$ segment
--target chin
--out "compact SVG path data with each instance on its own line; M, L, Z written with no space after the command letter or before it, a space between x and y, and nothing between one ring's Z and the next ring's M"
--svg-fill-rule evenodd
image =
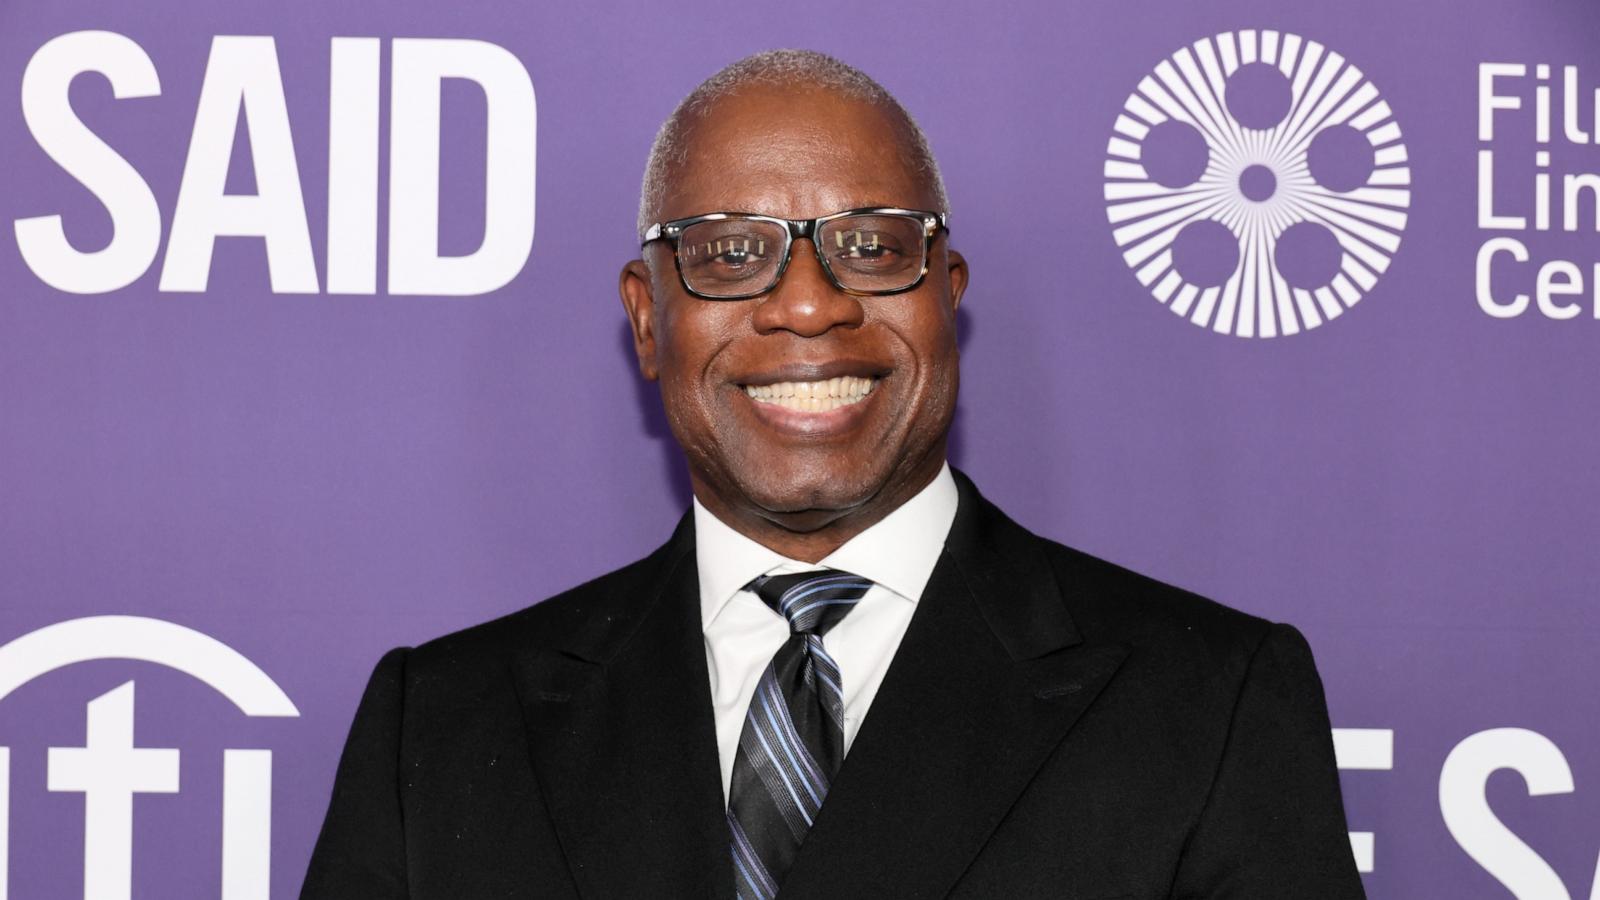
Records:
M785 478L763 478L746 481L741 485L745 495L759 507L771 513L786 514L813 512L830 519L837 514L859 507L877 493L881 486L881 479L863 479L858 471L850 477L841 477L836 471L809 476L795 475Z

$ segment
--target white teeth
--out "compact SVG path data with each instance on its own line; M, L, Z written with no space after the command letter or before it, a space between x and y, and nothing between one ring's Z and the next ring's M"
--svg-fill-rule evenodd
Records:
M842 376L834 378L808 382L784 382L767 385L746 385L745 390L752 399L799 411L824 412L856 403L865 398L875 386L877 379L852 376Z

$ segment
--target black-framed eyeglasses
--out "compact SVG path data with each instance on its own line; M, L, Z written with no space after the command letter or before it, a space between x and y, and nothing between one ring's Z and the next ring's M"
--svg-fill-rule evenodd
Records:
M677 270L687 293L707 300L737 300L753 298L773 289L786 271L795 239L809 238L825 273L839 290L855 296L892 295L917 288L926 276L932 243L939 229L948 230L945 213L886 207L849 209L811 219L794 219L735 212L716 212L654 224L644 233L642 246L657 240L671 240Z

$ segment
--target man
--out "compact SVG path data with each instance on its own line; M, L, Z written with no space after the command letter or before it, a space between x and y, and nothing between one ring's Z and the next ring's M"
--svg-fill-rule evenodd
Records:
M788 897L1361 898L1345 828L1324 699L1307 645L1295 630L1247 616L1027 533L944 463L958 385L956 310L969 279L966 261L948 246L945 193L925 138L897 102L863 74L821 54L782 50L736 62L691 93L660 131L647 168L640 217L643 257L624 266L620 288L643 377L659 382L666 415L688 461L695 502L666 544L643 560L511 616L382 659L360 704L303 898L635 897Z

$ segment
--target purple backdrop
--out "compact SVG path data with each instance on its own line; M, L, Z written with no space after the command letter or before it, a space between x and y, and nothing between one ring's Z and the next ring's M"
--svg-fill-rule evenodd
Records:
M59 214L71 245L90 252L114 240L108 206L52 157L23 106L24 74L50 40L87 29L123 35L159 73L159 94L118 98L92 70L70 82L71 110L142 177L159 208L160 230L119 229L116 241L161 241L152 263L127 286L85 294L52 288L9 229L0 245L0 643L0 715L0 887L14 899L83 897L86 852L112 887L139 897L269 897L258 877L223 890L223 818L238 815L235 878L261 869L262 772L239 753L238 797L223 801L227 750L270 749L270 897L297 892L355 701L379 653L513 610L642 555L666 537L689 495L653 391L635 375L614 284L632 254L638 176L656 124L696 82L736 56L777 46L811 46L863 67L901 97L929 132L951 190L952 240L973 266L963 317L963 397L952 456L1002 508L1039 533L1306 631L1318 656L1340 745L1350 826L1369 847L1371 897L1600 897L1599 613L1600 433L1589 397L1600 374L1600 245L1592 172L1600 172L1600 9L1589 0L1343 0L1294 8L1263 0L1184 2L734 6L447 3L10 2L0 6L0 211L7 223ZM1161 61L1218 35L1264 42L1257 28L1314 41L1358 67L1393 113L1406 154L1369 167L1346 132L1310 168L1335 180L1406 168L1408 195L1387 270L1337 320L1267 340L1185 323L1129 263L1108 214L1108 184L1141 184L1117 118ZM393 38L490 41L516 57L537 94L537 226L526 262L503 288L470 296L403 295L389 289L387 261ZM214 36L272 36L293 149L318 293L274 292L261 237L218 237L203 292L159 289ZM327 294L330 41L345 36L382 39L375 294ZM443 84L439 251L459 257L483 242L491 102L469 80ZM138 777L130 835L71 786L98 772ZM269 103L238 127L226 190L250 195L267 181L247 135L271 125ZM1280 257L1292 288L1339 260L1323 232L1304 228L1303 247ZM1194 164L1194 132L1162 127L1143 138L1151 171ZM132 712L134 747L178 749L182 756L99 756L86 773L53 748L112 747ZM1271 109L1286 83L1254 67L1233 106L1240 122ZM1200 283L1222 233L1198 228L1174 250L1180 275ZM143 616L201 634L119 618L26 637L55 624L97 616ZM1537 229L1538 174L1550 175L1551 224ZM192 675L213 660L244 701ZM1549 296L1515 305L1550 260ZM86 743L86 704L100 697L102 734ZM1550 142L1539 143L1538 101L1549 96ZM1575 231L1564 230L1566 182L1575 182ZM87 50L61 57L87 71L106 57ZM1492 190L1479 184L1482 151L1492 154ZM1257 171L1243 190L1267 197Z

